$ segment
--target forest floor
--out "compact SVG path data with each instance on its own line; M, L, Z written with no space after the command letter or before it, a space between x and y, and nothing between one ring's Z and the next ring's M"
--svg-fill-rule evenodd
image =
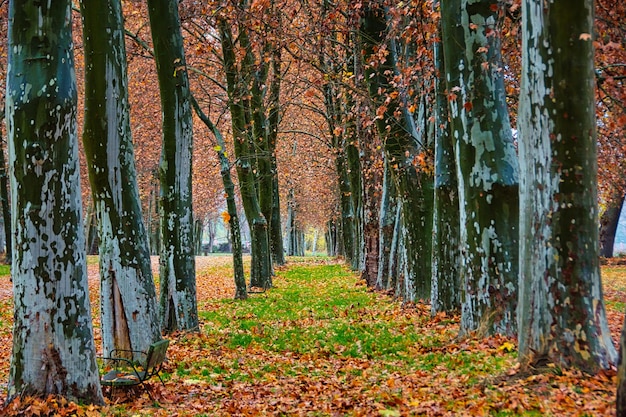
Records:
M107 406L97 407L70 403L58 398L17 400L1 409L6 393L11 347L12 304L9 277L0 275L0 415L49 416L175 416L184 417L277 415L282 416L406 416L597 416L614 415L616 378L614 370L591 376L550 366L531 374L520 372L516 360L516 341L502 337L481 338L477 337L458 338L458 317L442 315L431 317L428 305L404 304L385 295L368 290L353 272L329 258L289 258L287 267L278 268L273 288L265 293L252 294L248 301L234 301L231 256L210 256L197 259L198 304L201 328L199 333L181 333L168 336L171 342L163 373L165 387L156 380L148 384L154 403L142 388L105 391ZM604 291L611 330L616 341L621 329L626 305L626 266L603 266ZM99 347L98 277L97 261L90 258L89 273L96 342Z

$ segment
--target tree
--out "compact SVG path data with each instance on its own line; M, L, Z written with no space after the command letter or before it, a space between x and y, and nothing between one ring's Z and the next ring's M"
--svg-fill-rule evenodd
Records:
M2 212L2 217L4 233L4 239L6 247L5 258L4 262L10 264L12 260L11 225L11 216L8 185L8 178L5 157L5 150L0 139L0 201L1 199L0 209ZM0 113L0 119L5 119L5 112L3 109Z
M148 5L151 30L161 98L162 116L162 151L159 169L161 189L160 201L161 215L161 227L160 278L161 294L160 303L164 331L171 332L177 330L198 330L193 227L192 198L192 172L191 167L192 145L192 117L189 84L178 11L178 2L174 0L149 0Z
M10 1L9 62L7 81L7 118L12 196L14 258L12 265L14 288L14 315L13 348L8 390L9 401L18 396L56 394L89 403L103 403L95 355L86 269L86 258L78 164L77 115L77 94L74 67L71 24L71 2L60 1L53 4L31 1Z
M214 148L218 154L220 161L221 173L227 205L227 211L223 220L229 224L232 238L232 245L234 278L236 289L234 299L245 299L248 297L243 265L240 225L237 208L235 200L235 187L230 174L231 164L226 155L225 148L225 143L221 133L210 119L201 109L194 97L192 95L192 104L196 113L214 135L216 144Z
M596 139L592 32L593 28L593 0L543 2L538 0L525 0L522 4L523 67L519 116L521 181L520 186L520 248L519 359L526 368L547 361L562 367L575 367L591 373L608 368L615 363L616 355L606 320L598 260L598 232Z
M155 287L152 277L148 238L143 222L135 170L127 90L126 57L121 1L97 1L81 1L85 66L85 107L83 140L90 178L92 196L98 221L99 239L99 254L101 281L101 319L103 352L109 352L113 349L146 351L150 344L161 339L161 332Z
M402 214L401 251L406 251L405 261L407 274L402 293L409 300L429 300L431 291L432 211L433 192L432 185L432 175L420 170L418 161L428 153L427 139L424 130L418 132L408 105L407 89L401 89L395 79L401 78L397 40L392 36L388 39L387 17L384 8L376 2L370 2L364 13L360 30L366 64L365 77L375 110L374 119L383 142L386 156L394 182ZM424 91L419 97L424 99Z
M252 119L252 112L248 98L251 82L253 60L248 32L244 25L239 25L239 46L244 57L239 63L237 59L237 48L231 27L224 16L218 16L218 22L223 58L224 68L226 75L229 104L234 142L235 155L237 159L236 167L241 193L242 201L247 221L250 226L252 260L250 286L267 289L272 286L271 258L269 244L268 223L261 210L255 180L253 163L254 153L251 148L252 142L250 134L249 123Z
M436 42L434 46L434 62L437 69L435 109L435 179L433 241L433 272L431 302L432 313L457 311L460 306L460 260L459 241L460 233L458 187L456 176L455 158L452 139L450 132L448 105L445 80L441 78L445 75L443 49L441 42Z
M444 56L452 135L456 158L460 213L461 276L461 334L481 330L486 333L516 334L516 317L518 266L518 164L506 105L500 42L500 30L503 6L497 0L441 0L441 8Z

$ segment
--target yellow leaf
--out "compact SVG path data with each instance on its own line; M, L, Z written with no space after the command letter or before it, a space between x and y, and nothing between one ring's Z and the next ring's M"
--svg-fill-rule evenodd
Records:
M508 352L512 352L515 348L515 346L513 343L509 342L504 342L498 349L498 351Z
M222 147L218 145L216 146L214 146L213 149L217 152L221 151L222 149Z
M379 414L382 416L387 417L397 417L401 416L400 412L397 410L391 409L388 409L384 410L379 410Z

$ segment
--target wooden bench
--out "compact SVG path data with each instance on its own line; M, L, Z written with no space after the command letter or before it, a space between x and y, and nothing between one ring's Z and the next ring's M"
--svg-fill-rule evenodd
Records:
M164 339L150 345L147 352L130 350L115 349L111 351L108 357L99 357L104 363L107 369L112 366L112 369L101 376L100 383L104 386L110 386L112 389L118 387L127 387L141 384L144 388L150 398L153 399L144 382L156 375L164 386L164 382L159 373L165 360L167 349L169 345L169 340ZM145 360L135 361L122 356L137 356L136 354L145 357Z

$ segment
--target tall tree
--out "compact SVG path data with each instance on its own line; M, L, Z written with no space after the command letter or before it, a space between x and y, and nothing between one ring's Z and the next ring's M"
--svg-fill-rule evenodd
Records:
M162 151L159 169L161 189L160 201L161 217L160 285L161 291L160 305L164 330L168 332L179 330L198 330L198 325L194 247L192 201L192 113L188 78L178 11L178 0L147 0L160 91L162 112Z
M247 220L250 226L252 260L250 286L268 288L272 287L271 256L269 245L268 223L261 210L255 182L253 160L255 155L251 147L252 143L249 125L252 116L249 99L249 93L251 82L253 58L247 29L244 24L239 26L239 47L245 56L240 63L237 59L237 46L234 39L231 26L224 16L219 16L218 23L225 71L226 75L229 104L234 141L235 154L237 158L236 168L240 186L242 201Z
M2 212L2 218L4 226L4 237L6 247L5 258L5 263L10 264L12 260L11 226L11 215L8 185L8 175L6 167L5 153L5 149L0 138L0 209ZM5 111L4 109L0 111L0 119L5 119Z
M39 395L55 394L90 403L103 403L96 361L88 290L85 245L79 175L77 125L77 96L71 28L71 2L67 0L53 3L34 1L11 1L9 7L9 62L7 80L7 118L12 198L14 255L12 265L14 289L14 311L13 348L8 390L9 400L21 395Z
M432 175L426 175L418 169L418 161L427 151L425 138L416 130L414 121L408 109L406 90L400 88L395 80L399 77L398 50L395 38L389 37L388 22L385 10L378 1L371 1L365 10L360 29L366 63L365 78L368 82L368 89L375 107L377 129L383 140L385 153L395 185L399 203L402 207L402 234L400 242L405 252L406 270L405 286L402 292L407 299L429 300L431 293L431 280L432 220L432 202L433 198Z
M456 159L460 213L460 242L463 259L461 265L461 333L480 330L486 333L514 334L516 330L516 315L518 268L518 165L505 98L500 39L500 30L503 4L496 0L441 0L441 8L445 73L448 88L451 128Z
M454 152L449 122L448 102L446 92L443 50L442 42L436 42L434 46L434 62L437 69L435 111L435 180L433 240L433 271L431 305L433 314L443 311L448 312L458 310L460 306L460 261L459 240L460 232L458 190Z
M224 220L228 222L230 228L232 243L233 265L235 286L236 290L234 299L245 299L248 297L244 272L242 254L242 247L240 225L237 208L235 200L235 187L230 172L231 168L231 164L226 155L225 144L222 134L212 121L202 110L193 95L191 98L194 109L198 116L214 135L216 144L214 148L218 154L220 162L220 172L222 179L227 206L227 219L225 215Z
M278 265L285 265L285 259L283 243L281 213L277 158L276 151L281 114L280 96L282 77L281 67L282 61L282 52L280 46L275 45L271 57L271 63L273 75L269 91L268 119L267 150L270 160L270 166L272 197L271 204L269 235L273 262ZM276 17L280 22L280 15Z
M84 0L80 2L83 25L83 33L85 68L85 107L83 140L89 172L92 194L98 222L99 240L99 256L101 280L101 321L103 352L109 352L113 349L146 351L149 345L162 337L155 287L152 277L148 238L143 222L136 178L133 147L131 136L123 20L120 1Z
M598 254L598 231L596 141L592 31L593 27L593 0L564 1L558 0L548 3L538 0L523 0L522 5L522 41L523 66L519 116L521 181L520 204L520 252L519 359L527 367L547 360L563 367L575 367L591 372L609 368L616 362L616 353L607 324L603 299Z

